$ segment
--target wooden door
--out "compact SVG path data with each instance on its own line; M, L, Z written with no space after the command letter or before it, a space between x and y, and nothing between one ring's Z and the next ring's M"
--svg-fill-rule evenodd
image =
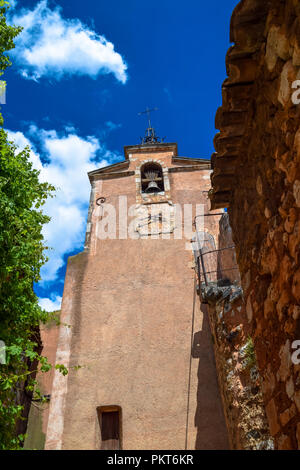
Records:
M120 426L119 411L103 411L101 414L101 450L120 450Z

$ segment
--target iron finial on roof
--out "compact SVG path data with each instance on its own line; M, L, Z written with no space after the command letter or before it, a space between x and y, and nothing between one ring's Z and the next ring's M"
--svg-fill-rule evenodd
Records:
M142 144L151 144L160 143L164 141L164 139L157 136L154 128L152 127L150 117L150 113L159 109L157 108L150 109L147 107L145 111L138 113L138 115L140 115L147 114L148 118L148 127L145 132L145 136L140 138L142 139L141 140Z

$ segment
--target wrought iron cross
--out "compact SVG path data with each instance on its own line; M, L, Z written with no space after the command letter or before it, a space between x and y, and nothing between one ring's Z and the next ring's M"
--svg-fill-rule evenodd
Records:
M147 107L145 111L138 113L138 115L140 115L147 114L148 118L148 127L151 128L152 128L151 124L150 115L151 112L159 110L157 109L159 108L154 108L150 109Z

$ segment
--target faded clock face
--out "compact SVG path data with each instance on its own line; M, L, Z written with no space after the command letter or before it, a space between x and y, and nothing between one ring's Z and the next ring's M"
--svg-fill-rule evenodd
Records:
M174 208L164 203L145 207L145 206L140 209L140 214L137 219L137 225L136 229L137 233L141 236L165 235L173 233L175 228L174 215Z

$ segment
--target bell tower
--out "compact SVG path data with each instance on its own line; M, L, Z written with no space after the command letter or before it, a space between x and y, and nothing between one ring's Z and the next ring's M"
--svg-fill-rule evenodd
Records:
M54 378L46 440L47 449L228 449L227 434L219 392L208 320L199 300L191 245L193 221L198 207L205 212L209 210L207 194L210 188L210 165L208 160L177 156L177 144L161 142L150 123L140 145L126 146L124 161L89 173L91 192L84 251L69 259L64 290L56 361L72 368L67 376L56 373ZM218 233L218 217L209 217L208 226L204 228L217 239Z

